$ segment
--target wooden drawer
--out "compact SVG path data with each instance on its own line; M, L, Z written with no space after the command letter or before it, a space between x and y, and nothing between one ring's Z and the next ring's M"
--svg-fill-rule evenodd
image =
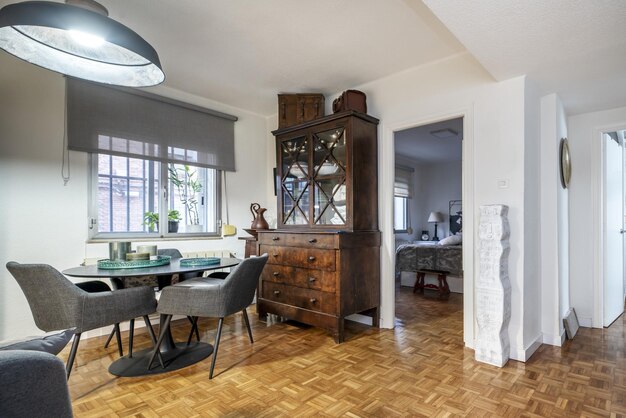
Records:
M289 246L308 248L312 248L331 249L338 248L337 238L337 234L292 234L270 233L259 233L259 243L268 245Z
M310 310L332 314L336 313L336 297L334 293L327 293L316 290L303 288L265 281L262 281L262 297L269 300Z
M332 272L320 270L305 269L279 265L268 264L263 271L262 275L262 279L269 282L279 283L284 284L327 292L333 292L336 290L337 272Z
M291 247L273 246L260 244L260 254L267 253L269 254L268 264L273 264L282 265L312 269L317 269L329 271L336 271L336 253L334 250L312 249L308 249L296 247Z

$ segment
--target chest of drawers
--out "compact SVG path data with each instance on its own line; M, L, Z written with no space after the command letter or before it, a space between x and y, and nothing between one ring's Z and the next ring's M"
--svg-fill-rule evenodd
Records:
M257 301L257 309L261 319L270 313L329 330L338 343L344 341L344 320L346 316L356 313L365 313L371 315L373 326L378 326L380 293L379 259L380 235L378 231L367 231L297 232L284 230L266 231L258 231L259 254L268 253L269 259L260 279Z

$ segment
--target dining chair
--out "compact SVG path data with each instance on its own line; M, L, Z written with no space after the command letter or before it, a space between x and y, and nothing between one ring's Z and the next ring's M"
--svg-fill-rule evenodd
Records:
M22 264L15 262L8 262L6 267L16 280L24 293L31 309L34 320L38 328L46 332L60 329L75 328L75 334L66 367L67 378L69 379L82 332L116 324L139 317L143 317L152 341L157 342L148 315L156 311L156 302L154 291L148 287L142 287L106 292L89 293L81 289L52 267L45 264Z
M246 309L252 303L260 275L268 259L268 254L263 254L262 256L245 259L237 266L233 270L226 279L220 279L205 277L194 278L163 289L157 308L158 312L164 316L163 325L156 345L148 366L150 368L154 359L159 351L159 347L166 335L173 315L184 315L194 317L206 317L219 318L210 370L209 379L212 379L224 320L225 317L241 311L247 330L250 342L253 343L252 333Z

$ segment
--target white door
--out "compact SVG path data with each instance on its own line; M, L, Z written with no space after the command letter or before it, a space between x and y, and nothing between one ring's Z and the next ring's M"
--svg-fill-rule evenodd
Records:
M604 175L605 193L604 258L603 305L603 325L608 326L624 312L624 244L623 240L624 222L624 201L623 194L624 168L623 137L605 134L603 138L605 147L605 171Z

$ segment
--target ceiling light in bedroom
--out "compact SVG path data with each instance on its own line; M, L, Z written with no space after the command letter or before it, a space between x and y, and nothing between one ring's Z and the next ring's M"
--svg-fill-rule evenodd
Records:
M458 132L454 130L449 128L444 128L446 129L442 129L430 131L430 134L438 138L446 138L457 137L458 133Z
M0 10L0 48L15 56L33 64L64 74L83 79L108 84L132 87L142 87L160 84L165 78L158 55L152 46L131 29L108 17L108 10L94 0L67 0L63 3L40 1L29 1L7 5Z

